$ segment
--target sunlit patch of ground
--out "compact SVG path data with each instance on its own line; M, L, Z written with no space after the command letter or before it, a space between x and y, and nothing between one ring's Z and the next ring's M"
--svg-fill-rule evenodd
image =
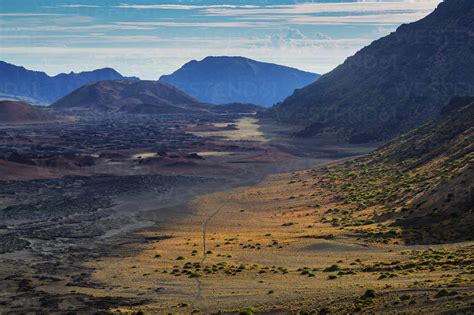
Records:
M225 156L234 154L233 152L215 151L204 151L202 152L197 152L198 155L204 157L221 156Z
M223 156L230 155L234 154L234 152L216 151L205 151L201 152L197 152L197 154L204 157L209 156Z
M229 140L244 141L253 141L266 142L267 139L263 133L259 130L258 119L249 117L238 119L235 124L239 130L204 131L203 132L197 131L189 132L195 135L201 137L222 137ZM226 124L214 124L214 126L219 127L223 127L227 126L227 122Z
M145 243L127 245L139 251L135 254L113 257L91 263L87 266L94 268L93 281L105 285L105 290L81 288L70 288L86 293L128 297L135 296L147 299L149 303L127 309L134 311L142 310L146 313L175 313L237 311L250 307L258 311L318 311L329 310L336 313L345 314L356 311L389 313L421 311L431 313L468 307L474 302L472 266L461 261L472 261L474 245L468 243L453 245L412 247L382 243L370 244L354 236L353 228L343 228L320 222L331 204L321 206L315 203L316 198L323 204L328 198L309 181L294 182L292 174L272 176L258 186L205 195L195 198L189 205L194 213L169 226L145 233L149 241ZM426 264L433 259L433 264Z
M155 152L141 152L143 153L139 153L132 155L132 159L147 158L155 157L159 157L159 155Z

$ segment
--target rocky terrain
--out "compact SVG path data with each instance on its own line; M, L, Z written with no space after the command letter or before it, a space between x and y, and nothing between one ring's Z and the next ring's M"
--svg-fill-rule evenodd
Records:
M186 205L192 212L175 223L143 230L140 235L158 240L149 244L137 242L116 248L117 257L108 257L101 261L90 261L87 266L94 269L90 277L106 287L93 290L89 287L74 286L80 293L104 297L130 297L130 291L137 293L143 300L134 299L139 305L122 304L111 307L110 311L154 313L244 313L349 314L353 313L398 314L470 314L474 300L474 283L473 270L474 248L472 229L473 211L472 188L473 98L455 98L443 109L441 118L405 134L371 153L356 159L268 177L259 184L198 196ZM130 255L130 246L138 251ZM58 293L60 287L51 289Z
M268 112L269 116L281 122L300 125L299 136L307 136L336 134L343 140L356 143L387 140L438 116L442 107L454 96L472 95L474 90L473 25L474 6L471 0L446 0L431 14L419 21L399 27L396 32L374 42L349 58L342 64L323 76L316 82L296 92Z
M259 107L291 93L294 87L316 75L240 57L211 57L189 63L173 74L156 81L137 81L107 69L81 74L59 75L59 80L91 80L45 109L14 101L0 101L0 314L382 314L471 314L474 310L474 149L474 118L472 32L473 1L467 0L446 0L429 16L369 45L330 73L268 110ZM0 63L0 68L16 86L12 93L38 99L51 97L65 86L47 75ZM169 4L159 7L171 12L177 7ZM18 83L25 73L25 89ZM339 7L334 3L324 3L323 7ZM178 88L164 82L173 79ZM37 83L44 91L32 91Z
M76 122L3 129L2 151L17 150L4 155L4 162L50 171L37 179L3 179L0 191L1 287L0 310L7 314L26 312L179 313L239 313L270 312L329 313L409 313L426 312L464 313L473 308L473 284L472 201L469 197L472 168L472 98L455 98L442 110L441 118L412 131L368 154L352 160L337 160L365 153L363 147L294 142L275 126L258 126L255 117L232 113L199 112L191 115L171 114L148 117L118 114L85 116ZM265 174L290 171L264 178ZM64 154L75 147L75 154ZM57 164L67 158L69 163Z
M149 228L159 228L177 221L191 213L186 201L197 195L255 183L268 173L296 169L327 160L366 152L370 148L324 149L312 159L300 156L291 141L278 133L265 135L259 131L253 105L244 105L235 108L231 104L215 112L207 110L150 115L130 114L118 112L72 111L76 119L37 124L3 125L0 131L0 273L1 285L0 312L7 314L30 312L86 312L90 311L107 312L113 307L142 305L144 300L132 294L131 298L98 296L91 292L83 293L75 287L101 290L108 286L92 279L90 274L96 269L85 265L123 252L123 246L130 244L130 253L138 251L134 248L135 241L144 245L166 240L168 236L143 236L136 232ZM273 142L288 146L286 150L273 147Z

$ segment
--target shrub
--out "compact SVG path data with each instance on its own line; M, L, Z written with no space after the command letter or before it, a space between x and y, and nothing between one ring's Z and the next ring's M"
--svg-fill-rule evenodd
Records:
M375 298L376 296L376 291L372 289L367 289L365 293L361 296L362 299L366 299Z
M340 267L336 264L335 264L331 265L331 266L324 269L323 271L326 272L332 272L339 271L340 269Z
M449 295L449 293L447 289L440 289L436 295L434 296L437 298L444 297Z
M255 311L253 307L247 307L243 309L239 312L239 315L252 315L256 312Z
M443 288L442 290L441 288L435 296L435 298L439 298L449 296L454 296L458 294L456 291L452 291L450 292L446 289Z
M409 300L410 299L410 295L405 294L405 295L400 296L400 300L405 301Z

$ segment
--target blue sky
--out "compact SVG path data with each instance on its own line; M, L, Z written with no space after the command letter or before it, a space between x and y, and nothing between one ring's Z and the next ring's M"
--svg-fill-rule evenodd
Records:
M199 60L209 55L240 55L258 60L282 64L313 72L323 73L328 72L358 50L374 40L392 32L401 24L415 21L429 14L441 0L320 0L313 1L289 0L274 1L260 0L96 0L0 0L0 59L32 69L44 71L52 75L64 72L89 70L104 67L112 67L125 75L134 75L144 79L158 79L160 75L170 73L189 60Z

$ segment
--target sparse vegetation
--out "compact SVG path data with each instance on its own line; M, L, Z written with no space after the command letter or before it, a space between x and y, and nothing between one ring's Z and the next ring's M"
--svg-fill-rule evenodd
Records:
M368 299L375 298L376 296L376 291L372 289L367 289L363 295L362 294L361 299Z
M333 272L338 271L340 270L340 266L336 264L334 264L328 267L323 270L325 272Z
M255 314L255 309L252 307L245 307L247 308L243 308L239 313L239 315L251 315Z

